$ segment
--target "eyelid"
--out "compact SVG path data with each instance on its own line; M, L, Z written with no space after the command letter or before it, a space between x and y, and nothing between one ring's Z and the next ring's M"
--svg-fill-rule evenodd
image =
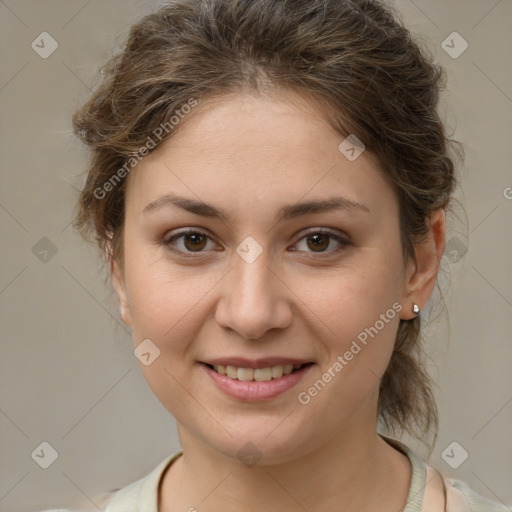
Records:
M330 228L320 227L313 227L299 233L298 238L294 245L295 245L310 235L317 234L322 234L327 235L338 242L339 246L331 250L319 252L305 252L307 258L327 258L337 254L345 249L351 244L348 237L344 234L340 234L340 230L334 230ZM300 250L295 252L301 252Z
M216 243L213 237L203 228L195 228L190 227L174 232L171 236L165 235L161 243L164 247L182 256L187 257L196 258L204 256L205 251L199 251L195 253L192 250L191 252L183 251L174 247L171 242L184 236L190 234L197 234L202 236L215 243Z
M336 230L331 228L323 227L311 227L313 228L308 228L304 231L299 232L297 236L300 236L299 240L310 234L318 234L316 233L326 234L343 239L343 237L349 238L345 235L340 230ZM348 243L348 239L344 241Z

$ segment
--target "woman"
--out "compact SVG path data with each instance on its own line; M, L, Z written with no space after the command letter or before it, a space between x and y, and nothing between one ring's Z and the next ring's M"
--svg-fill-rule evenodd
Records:
M74 225L85 235L93 233L108 262L123 321L133 329L135 352L148 385L177 422L182 451L165 459L149 476L103 497L106 512L241 511L496 511L508 509L478 495L462 482L448 480L413 454L405 445L377 432L378 423L389 431L408 431L425 440L437 429L437 413L419 346L421 312L433 292L445 246L445 219L456 184L448 137L436 111L445 74L413 40L391 7L381 2L341 0L176 0L133 26L126 48L104 67L101 86L74 117L75 132L91 149L91 163Z

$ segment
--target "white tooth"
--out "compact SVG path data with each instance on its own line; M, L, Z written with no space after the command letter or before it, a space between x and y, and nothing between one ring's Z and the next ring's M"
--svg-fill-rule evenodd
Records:
M227 376L231 378L236 379L238 378L238 370L236 367L227 365L229 366L226 366L226 370Z
M249 381L253 380L254 375L255 371L251 368L238 368L237 371L237 376L238 380L243 381Z
M269 381L292 373L296 369L300 368L304 365L298 364L294 365L292 364L282 366L276 366L256 369L246 368L241 368L232 366L216 365L213 369L222 375L227 375L228 377L242 381Z
M272 378L272 371L271 367L266 367L268 368L256 369L254 371L254 379L257 381L270 381Z
M283 367L281 366L274 366L271 368L272 378L278 378L282 377L283 373Z
M291 364L287 365L285 365L283 369L283 373L286 374L284 375L291 374L293 370L293 365Z

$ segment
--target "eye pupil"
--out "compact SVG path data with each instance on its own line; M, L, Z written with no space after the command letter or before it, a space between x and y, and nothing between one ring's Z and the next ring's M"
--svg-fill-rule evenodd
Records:
M318 233L308 237L308 240L314 240L314 244L312 248L320 249L324 250L328 247L329 243L329 236L324 234ZM324 243L321 242L323 241Z
M204 248L205 244L205 238L203 235L196 233L191 233L193 234L188 234L184 235L185 245L187 249L192 250L196 249L200 250ZM192 246L187 242L191 240L192 240ZM200 245L199 247L195 244L199 243ZM200 239L202 239L202 246L200 241Z

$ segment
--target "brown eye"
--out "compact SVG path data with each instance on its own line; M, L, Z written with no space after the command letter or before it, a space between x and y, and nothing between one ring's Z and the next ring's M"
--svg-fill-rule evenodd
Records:
M178 233L164 240L163 243L167 248L173 251L188 255L192 253L200 253L205 252L209 242L213 243L207 234L196 230L191 230L179 233Z
M206 245L206 237L201 234L197 233L192 233L194 234L189 234L183 235L185 248L191 251L203 250Z
M322 252L327 249L329 245L330 239L329 235L323 233L320 233L307 237L308 243L308 247L310 248L315 252Z
M326 231L322 229L315 229L317 230L312 230L300 239L293 250L298 251L305 252L309 254L315 253L322 256L333 255L343 250L351 244L338 234L330 231ZM304 247L300 247L302 243Z

